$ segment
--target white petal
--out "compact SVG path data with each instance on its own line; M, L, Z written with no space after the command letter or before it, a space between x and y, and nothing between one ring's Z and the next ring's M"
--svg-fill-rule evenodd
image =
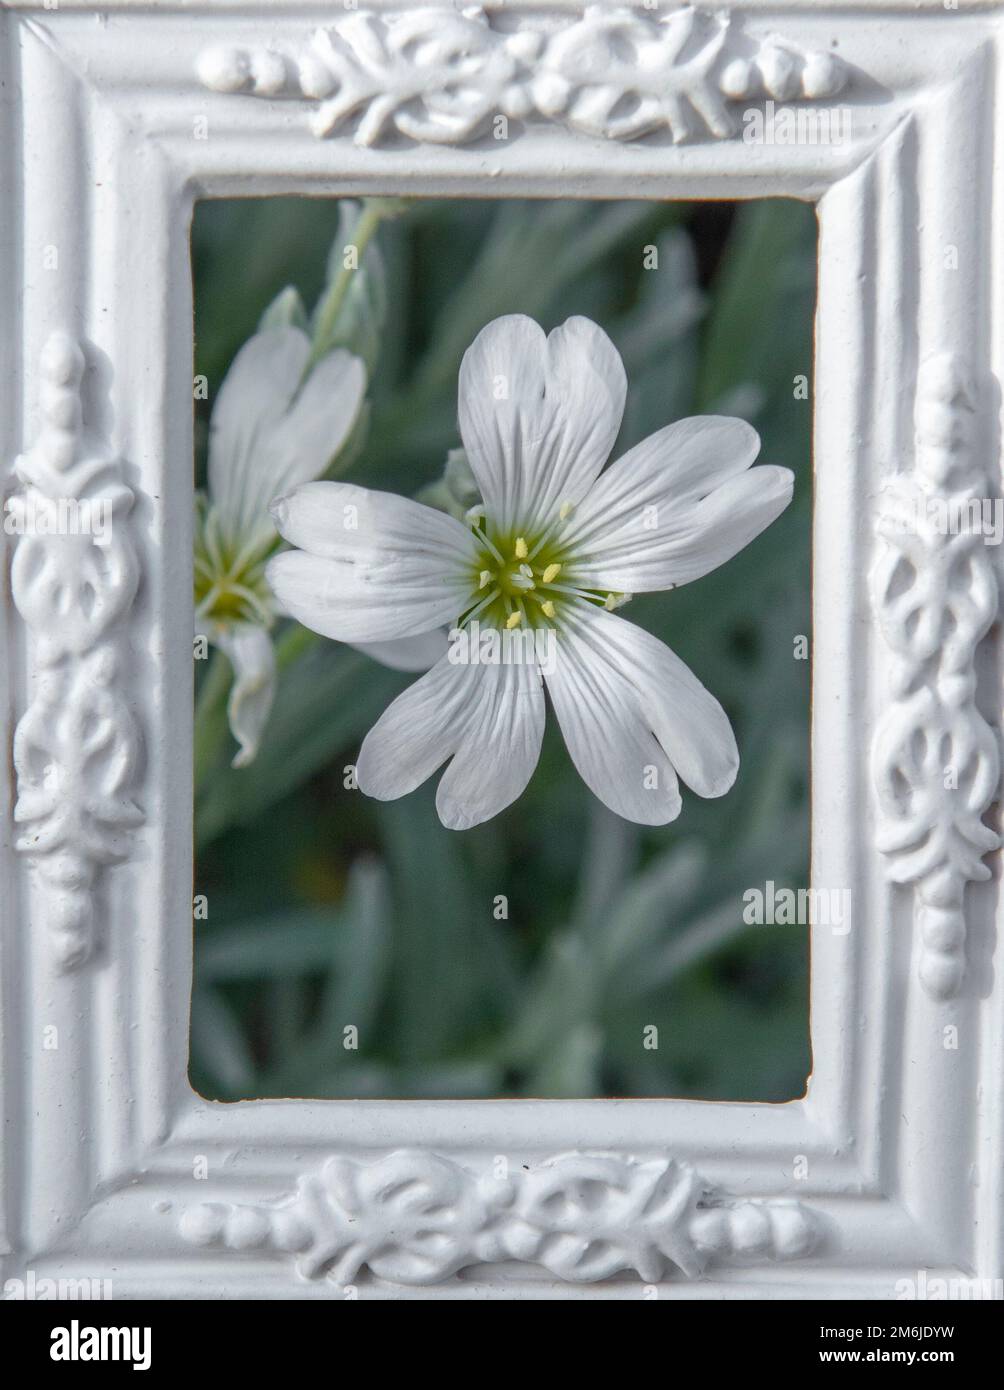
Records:
M624 410L626 379L621 358L603 330L586 318L574 317L547 336L530 317L514 315L496 319L484 328L464 356L459 375L459 423L464 445L492 521L503 531L516 526L529 529L555 514L563 502L581 499L600 472L615 442Z
M322 635L352 643L376 643L424 633L455 621L470 599L475 550L472 535L460 522L434 509L405 498L344 483L318 482L305 484L273 504L272 513L282 536L305 549L281 554L270 560L266 572L269 584L288 613Z
M572 610L557 639L554 671L544 674L570 755L584 780L601 801L621 816L643 824L663 824L675 819L681 808L677 775L702 796L720 796L733 784L738 767L738 754L731 726L720 705L669 648L645 631L603 610L582 604Z
M575 512L561 540L582 556L565 569L569 578L586 587L633 593L671 588L703 576L732 557L778 517L790 501L794 477L788 469L774 466L750 467L760 448L756 431L742 420L723 417L697 417L672 424L637 445L605 472Z
M442 823L450 829L465 829L488 820L517 800L526 787L538 761L545 723L545 704L540 672L536 665L501 665L483 668L487 674L479 682L481 689L456 753L439 784L435 803Z
M305 483L284 496L277 496L271 506L271 515L281 535L293 545L318 556L340 560L375 559L394 551L405 550L442 558L468 567L474 562L475 546L471 531L456 518L412 499L343 482L319 481Z
M244 767L255 759L274 699L276 680L274 649L270 636L264 627L249 622L230 626L214 625L210 635L231 662L234 674L228 701L228 718L231 732L241 747L233 760L233 767Z
M644 713L654 733L684 783L702 797L715 798L725 794L733 785L739 768L739 755L731 723L717 699L706 689L683 661L663 642L635 624L596 608L585 608L585 621L602 643L608 655L633 680Z
M445 629L438 628L413 636L379 643L352 643L354 648L390 669L409 672L423 672L429 670L443 655L447 648L447 634Z
M367 386L364 363L342 349L331 353L319 361L299 390L310 349L308 337L298 328L288 327L256 334L240 349L220 389L212 411L209 448L209 489L230 542L242 541L262 530L270 531L266 508L273 497L302 481L318 477L343 446L356 421Z
M454 622L463 607L459 586L453 586L441 568L419 559L372 563L352 563L319 558L301 551L288 551L272 558L266 568L266 578L287 614L323 636L348 643L380 643L419 634Z
M443 824L452 829L465 829L489 819L516 800L525 788L538 759L545 716L540 670L534 665L473 666L453 663L446 656L391 704L364 740L357 763L358 786L367 794L382 800L394 799L414 790L448 759L453 759L438 788L437 807Z

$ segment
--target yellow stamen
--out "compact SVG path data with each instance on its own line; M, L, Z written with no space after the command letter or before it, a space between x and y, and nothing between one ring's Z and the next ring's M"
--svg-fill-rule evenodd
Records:
M552 563L546 567L543 573L542 582L548 585L557 578L561 571L562 567L560 563Z
M522 621L523 615L521 611L515 611L509 615L506 621L506 629L511 630L519 626Z
M559 519L564 520L568 517L572 510L574 504L570 501L567 500L561 504L559 511Z
M522 560L526 559L528 555L528 548L526 540L522 537L518 537L515 542L515 555L517 559Z
M610 592L605 599L604 606L607 611L613 611L616 605L616 595Z
M542 610L549 619L555 619L555 607L553 602L549 600L542 603Z
M479 588L483 590L491 581L491 572L487 570L482 570L480 573Z

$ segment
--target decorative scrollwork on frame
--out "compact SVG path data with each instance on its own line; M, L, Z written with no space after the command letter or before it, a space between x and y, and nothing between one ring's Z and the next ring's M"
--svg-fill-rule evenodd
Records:
M441 1282L469 1265L514 1261L539 1265L558 1278L573 1282L596 1282L633 1270L646 1282L660 1281L670 1267L694 1278L713 1260L795 1259L811 1251L819 1234L815 1219L795 1201L775 1200L730 1202L713 1194L689 1165L665 1157L641 1161L610 1154L564 1154L531 1169L477 1175L451 1159L425 1151L398 1151L369 1164L335 1156L301 1179L294 1195L276 1204L202 1203L181 1214L180 1232L191 1244L289 1256L304 1279L326 1277L340 1286L354 1281L365 1266L376 1278L415 1286Z
M878 848L888 859L888 876L896 883L915 885L921 983L932 997L948 999L958 991L965 969L964 893L967 882L988 879L991 871L981 857L1000 846L1000 836L981 819L998 794L1000 767L997 737L976 706L976 648L998 615L999 591L983 519L990 480L977 450L976 392L960 359L945 355L925 363L919 375L915 422L915 472L892 480L878 524L881 545L871 576L873 601L881 630L893 656L891 703L877 730L873 759L879 811Z
M198 73L203 85L218 92L301 96L318 103L311 125L323 137L357 117L356 143L373 146L389 129L415 142L462 143L483 134L491 118L556 120L592 136L626 141L666 129L675 143L698 137L724 139L736 134L728 103L770 97L783 101L830 99L844 89L848 76L845 64L829 51L808 51L781 37L748 40L727 13L705 14L687 6L658 19L624 8L587 7L582 15L547 26L526 17L506 16L506 27L496 28L483 11L430 7L387 14L362 11L344 16L316 32L308 48L293 57L270 49L211 48L199 55Z
M41 432L33 446L14 466L25 489L8 500L7 511L18 539L11 571L12 596L32 635L36 673L28 707L16 727L13 750L18 792L14 815L22 830L15 847L34 860L52 896L47 918L58 968L75 966L91 952L95 932L95 881L100 868L125 858L128 832L144 818L132 796L141 754L140 730L120 690L121 665L120 635L138 586L140 569L125 523L134 495L122 479L120 462L87 439L80 396L85 359L78 343L61 331L50 336L40 359Z

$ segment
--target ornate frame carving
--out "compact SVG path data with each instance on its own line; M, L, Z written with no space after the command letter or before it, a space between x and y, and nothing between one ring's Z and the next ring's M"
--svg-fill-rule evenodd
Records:
M727 139L736 132L727 103L767 96L784 101L833 99L847 83L847 67L835 53L803 49L783 37L749 38L729 13L708 14L689 5L656 16L625 7L590 6L557 21L535 23L531 17L507 29L483 11L431 5L387 12L355 10L316 29L308 45L291 56L272 48L207 48L198 56L198 74L205 87L219 92L245 92L270 98L289 93L318 102L310 123L315 135L328 136L358 114L354 140L362 146L377 144L390 128L415 142L462 143L481 135L493 114L520 121L532 116L565 122L572 130L609 139L628 140L666 129L677 144L698 135ZM627 99L635 101L630 111L617 112Z
M1 1275L113 1276L114 1296L340 1298L349 1280L363 1297L641 1297L891 1297L922 1268L987 1278L1004 1274L1003 979L996 961L1000 672L996 555L969 537L896 528L904 498L1000 496L997 380L1002 352L995 93L1004 7L995 0L874 0L740 0L730 8L505 1L480 12L379 0L351 13L332 0L208 0L9 2L1 16L0 240L15 270L0 281L0 378L11 385L0 429L14 507L85 498L96 484L116 498L115 544L101 555L67 537L6 537L12 601L3 608L5 734L14 765L0 883L0 1104L4 1117L0 1201ZM813 883L853 889L851 933L812 928L813 1077L806 1098L783 1106L678 1102L203 1102L187 1085L191 942L191 299L187 228L196 198L253 193L485 195L802 198L817 203L821 232L815 407ZM749 142L737 117L766 100L816 113L847 106L851 138L825 144ZM943 779L944 748L960 770L956 788Z

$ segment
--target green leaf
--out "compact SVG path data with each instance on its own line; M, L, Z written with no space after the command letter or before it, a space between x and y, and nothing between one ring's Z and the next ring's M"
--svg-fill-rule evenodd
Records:
M519 1011L499 1046L500 1053L511 1065L538 1072L551 1054L562 1049L565 1040L592 1022L596 1011L596 963L589 942L581 933L566 931L551 937L535 974L523 984L519 1001Z
M383 865L375 859L355 860L350 872L348 890L340 912L340 921L335 941L334 966L326 985L315 1031L315 1043L323 1049L340 1042L342 1029L349 1024L357 1027L364 1046L368 1044L368 1034L375 1024L389 972L392 942L392 912L389 880Z
M657 267L642 270L637 301L628 312L610 322L608 330L624 361L629 387L625 416L615 454L619 454L671 422L692 413L698 361L698 330L706 309L705 297L698 287L696 259L689 233L679 228L669 228L656 238Z
M708 846L695 841L673 845L626 885L612 911L602 934L598 935L596 948L604 979L608 984L631 965L648 960L665 932L667 923L682 913L700 890L710 862Z
M760 383L769 393L781 387L791 392L789 369L793 324L806 327L806 313L792 314L793 303L815 292L815 217L811 207L790 200L772 199L740 204L721 270L714 285L699 386L699 410L714 411L727 391L744 382ZM811 355L801 365L811 371Z
M444 830L435 811L434 788L428 785L399 801L381 804L378 809L384 848L394 890L394 967L392 1024L397 1055L408 1060L435 1058L469 1043L497 1019L512 995L511 963L504 942L505 923L494 922L491 885L473 883L461 834Z
M199 984L194 991L191 1022L192 1069L213 1078L218 1088L231 1095L243 1097L253 1093L256 1068L241 1024L219 991Z
M539 1065L530 1072L525 1085L525 1094L550 1098L570 1098L600 1094L602 1090L600 1070L603 1047L603 1037L599 1027L589 1022L582 1022L575 1025L540 1061Z
M405 678L343 645L321 640L280 673L276 699L257 758L246 768L221 767L207 784L196 806L196 841L200 849L229 827L252 822L331 761L332 757L356 743L405 684Z
M299 976L327 968L331 963L334 939L340 921L338 912L329 907L317 907L278 913L198 933L196 937L196 977L207 984Z

